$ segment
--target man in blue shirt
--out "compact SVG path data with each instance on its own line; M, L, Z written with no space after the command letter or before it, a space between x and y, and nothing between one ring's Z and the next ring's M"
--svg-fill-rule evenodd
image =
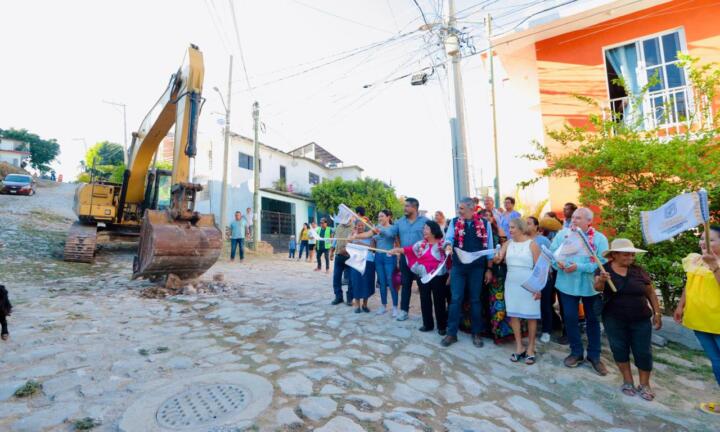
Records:
M236 247L239 248L239 259L242 263L244 259L244 242L246 237L247 225L247 220L242 217L242 213L240 211L236 211L235 215L235 219L230 225L231 254L230 260L234 262L236 251Z
M423 231L425 224L429 219L424 216L419 215L419 201L414 198L407 198L405 202L404 211L404 217L400 218L396 223L386 228L377 228L364 234L359 235L358 238L367 238L375 234L392 239L399 238L400 247L412 246L417 242L423 240ZM401 310L397 319L399 321L404 321L408 319L408 314L410 302L412 285L413 281L419 282L418 276L411 272L405 259L400 259L400 265L402 284L400 305Z
M514 210L515 204L515 199L511 197L506 197L504 201L504 205L505 211L500 216L498 221L506 236L509 238L509 229L510 221L517 218L521 217L520 213Z
M599 294L594 288L594 274L599 265L595 258L590 256L583 250L567 256L559 256L555 266L557 270L556 287L558 289L562 306L563 318L568 338L570 342L571 354L563 361L566 367L574 368L581 364L585 358L590 362L597 373L603 376L607 374L607 370L600 358L601 347L600 315L602 307L602 301ZM557 251L572 233L573 228L584 232L594 249L595 254L599 257L608 249L608 240L604 235L590 226L594 216L592 211L587 208L579 208L572 214L572 227L561 230L555 237L550 248L553 252ZM578 311L581 300L584 307L588 344L586 356L579 328L579 320Z

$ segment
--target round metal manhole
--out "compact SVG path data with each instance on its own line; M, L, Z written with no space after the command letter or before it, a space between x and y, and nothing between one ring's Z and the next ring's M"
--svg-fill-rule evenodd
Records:
M226 384L214 384L195 387L171 397L164 402L157 411L156 418L159 425L163 427L173 429L196 427L220 420L246 408L250 401L250 394L239 386Z

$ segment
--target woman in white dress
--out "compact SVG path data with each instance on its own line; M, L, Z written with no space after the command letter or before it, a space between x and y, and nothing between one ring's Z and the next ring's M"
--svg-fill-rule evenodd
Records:
M530 365L535 363L536 333L538 320L541 318L540 293L532 293L521 286L531 275L535 264L540 254L540 248L527 233L527 226L525 220L517 218L510 221L510 236L511 240L505 243L500 253L495 259L498 263L504 260L507 266L507 275L505 281L505 291L506 313L510 318L516 345L515 351L511 357L511 361L516 362L524 359L526 364ZM520 319L526 319L528 323L528 343L527 350L523 348L521 325Z

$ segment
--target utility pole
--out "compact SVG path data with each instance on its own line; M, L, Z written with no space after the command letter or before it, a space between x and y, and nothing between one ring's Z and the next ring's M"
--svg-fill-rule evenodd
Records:
M124 162L127 166L128 158L127 153L128 149L127 144L127 130L126 109L126 105L122 103L118 103L116 102L103 100L102 102L111 105L122 108L123 118L123 136L124 158Z
M230 133L230 119L232 72L233 58L231 54L229 57L229 72L227 92L227 105L223 99L222 94L216 86L214 89L219 95L224 106L225 110L224 148L221 197L220 215L221 223L221 232L223 240L225 240L227 221L227 210L228 170L229 147Z
M260 185L259 148L258 134L259 126L259 104L256 100L253 104L252 113L254 125L254 152L253 167L254 171L253 194L253 241L252 250L257 252L257 246L259 241L260 231L259 215L260 207L259 189Z
M486 17L486 23L487 37L489 45L488 55L489 63L489 82L491 105L492 131L495 168L495 177L494 181L495 195L495 206L501 206L500 199L500 177L499 158L497 134L496 107L495 91L494 68L494 57L493 48L491 40L492 34L492 16L488 13Z
M456 23L455 10L455 0L449 0L448 5L449 9L447 34L445 39L446 51L452 58L451 66L453 77L455 108L454 117L450 119L452 147L455 201L458 205L461 198L470 196L467 142L465 126L465 118L462 77L461 72L461 61L462 55L459 38L454 32Z

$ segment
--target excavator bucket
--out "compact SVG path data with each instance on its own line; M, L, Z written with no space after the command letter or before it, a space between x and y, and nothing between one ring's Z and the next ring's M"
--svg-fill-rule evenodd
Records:
M174 274L182 279L190 279L198 277L205 272L216 262L220 255L222 247L221 233L214 223L214 215L197 215L196 221L174 219L170 210L157 211L147 210L141 227L138 254L135 258L133 265L133 279L140 277L157 277L170 274Z
M209 269L219 258L222 248L222 238L220 230L215 226L213 214L200 214L194 211L194 206L197 192L202 190L202 185L182 182L171 186L171 206L165 210L146 210L141 228L138 252L133 264L133 279L140 277L157 277L170 274L174 274L182 279L191 279L199 276Z

